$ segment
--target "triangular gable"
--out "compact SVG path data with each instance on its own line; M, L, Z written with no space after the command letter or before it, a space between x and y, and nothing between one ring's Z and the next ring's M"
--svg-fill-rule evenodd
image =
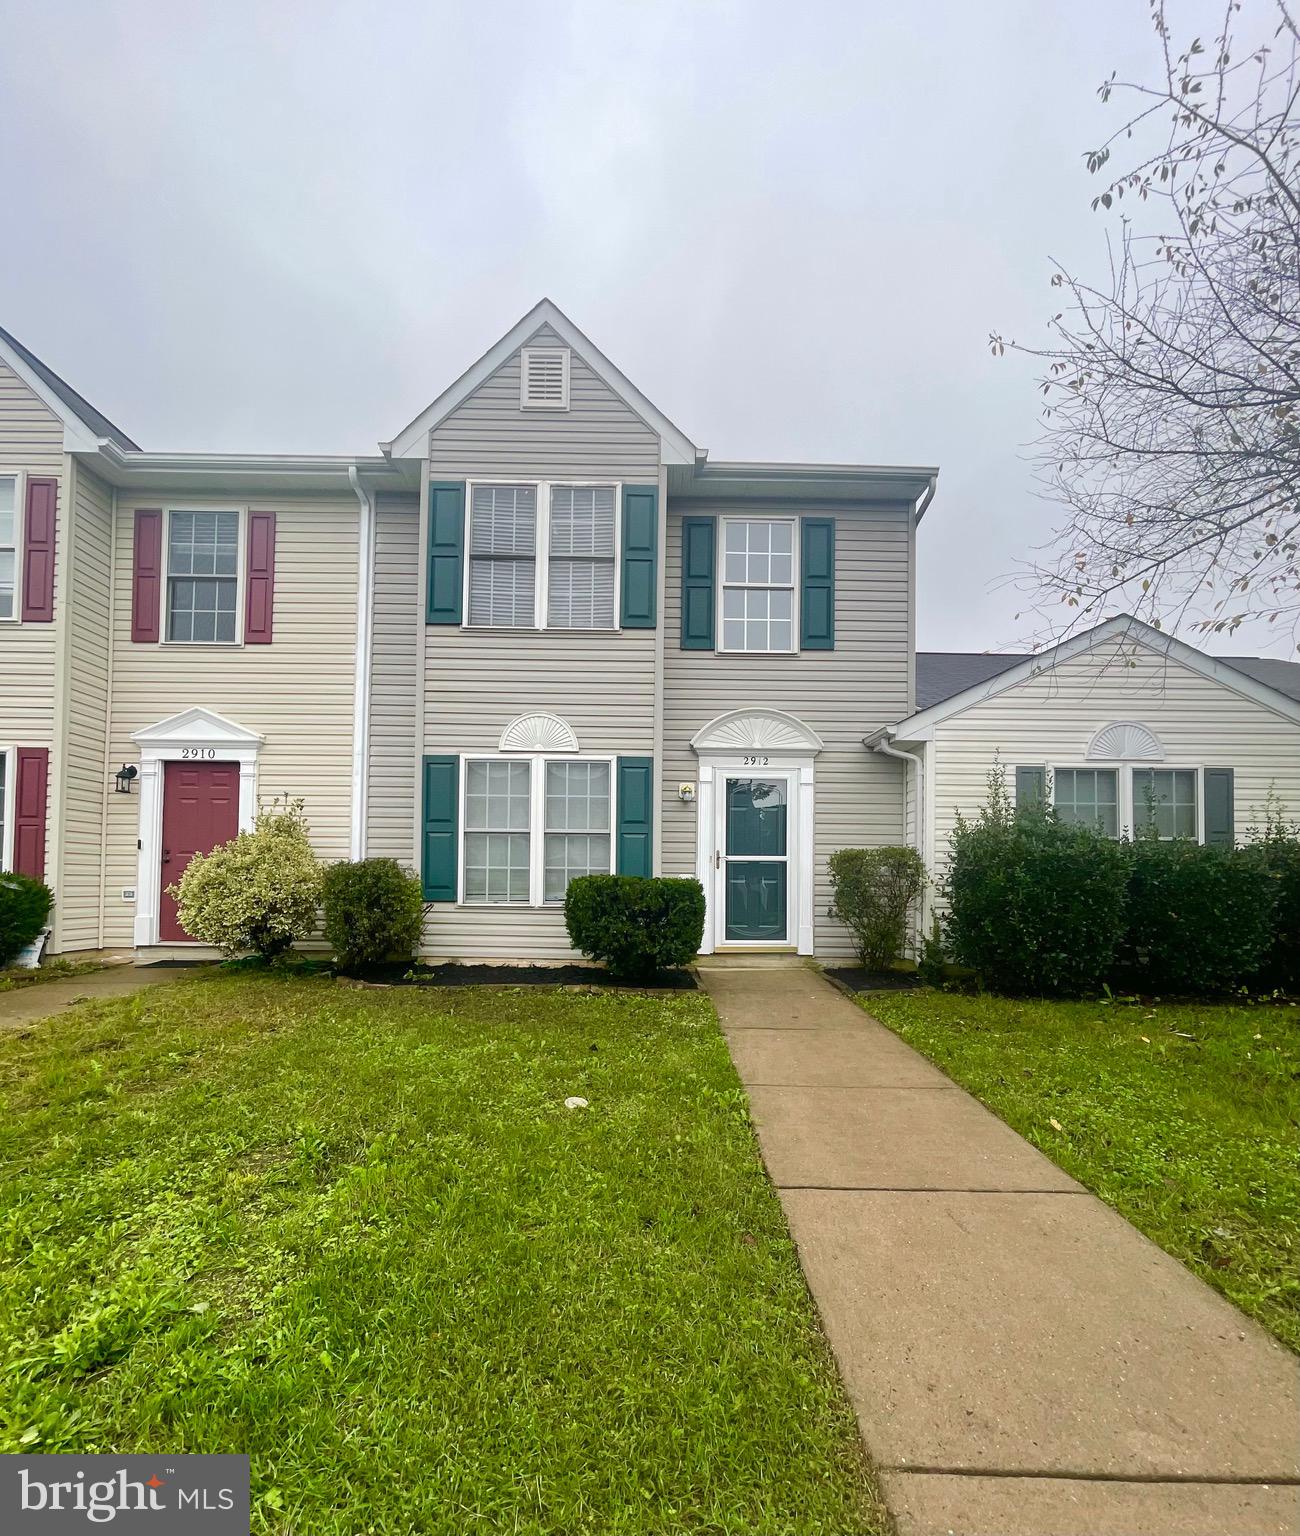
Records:
M389 443L380 445L381 451L393 458L423 457L428 435L520 349L546 327L571 350L662 440L664 463L694 464L699 454L694 444L626 378L549 299L543 299Z
M137 450L137 445L20 342L7 331L0 329L0 358L22 382L64 425L65 451L94 451L100 439L109 438L124 449Z
M264 737L208 709L196 706L164 719L133 734L131 739L139 745L150 746L198 744L217 747L257 747L264 741Z
M1007 669L907 718L886 732L891 738L905 741L926 739L936 724L977 705L1094 649L1111 640L1129 641L1176 662L1293 721L1300 723L1300 703L1231 665L1231 661L1212 657L1175 637L1155 629L1130 615L1119 615L1090 630L1071 637L1046 650L1027 657Z

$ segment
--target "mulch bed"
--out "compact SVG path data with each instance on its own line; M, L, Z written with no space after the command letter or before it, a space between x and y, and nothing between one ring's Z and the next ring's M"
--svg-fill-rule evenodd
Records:
M464 987L484 985L497 986L570 986L616 988L629 986L613 978L604 969L573 964L555 966L467 964L448 963L435 966L399 964L368 968L356 978L339 977L342 981L364 986ZM660 972L651 983L634 990L696 990L698 985L694 973L689 971Z
M827 968L825 974L837 983L853 992L897 991L913 989L923 984L915 972L901 971L870 971L860 966Z

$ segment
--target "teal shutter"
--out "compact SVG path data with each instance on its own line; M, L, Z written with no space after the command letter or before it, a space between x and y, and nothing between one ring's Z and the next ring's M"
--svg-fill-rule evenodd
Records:
M834 599L835 519L806 517L801 520L801 561L800 650L834 650Z
M421 871L424 898L429 901L454 902L458 899L458 792L459 760L455 755L427 756L423 759Z
M616 872L621 875L651 876L653 861L653 810L654 760L648 757L618 757L617 810L618 814Z
M1015 802L1017 807L1044 804L1046 797L1046 770L1044 766L1034 765L1028 766L1020 765L1015 768Z
M623 491L622 524L620 625L624 628L654 628L656 624L658 515L657 510L657 486L624 486Z
M714 596L716 531L714 517L687 517L682 520L682 592L681 649L713 650L715 646Z
M1205 843L1231 846L1235 841L1234 812L1234 770L1230 768L1205 768L1203 772L1203 814Z
M426 619L428 624L461 625L462 619L465 501L464 482L430 483L429 490L429 524Z

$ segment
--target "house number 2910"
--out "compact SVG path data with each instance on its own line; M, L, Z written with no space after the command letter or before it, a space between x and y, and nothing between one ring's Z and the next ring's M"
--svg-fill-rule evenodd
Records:
M770 760L768 755L746 755L744 758L744 766L764 766L768 765Z
M181 749L181 759L214 759L216 755L216 749L211 747L189 747Z

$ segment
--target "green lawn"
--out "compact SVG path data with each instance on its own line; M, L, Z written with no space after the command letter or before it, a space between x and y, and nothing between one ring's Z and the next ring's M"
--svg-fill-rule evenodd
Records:
M498 1533L870 1533L886 1528L775 1197L762 1171L742 1095L708 1000L698 995L593 994L546 990L346 990L326 978L244 974L180 980L124 1001L87 1005L0 1044L0 1348L0 1451L249 1451L257 1531L325 1536ZM565 1110L567 1095L587 1097L588 1110Z
M1156 1006L1011 1000L988 996L963 996L927 991L872 995L863 1001L868 1010L945 1070L1057 1163L1293 1348L1300 1348L1300 1011L1296 1007Z
M57 957L45 961L40 967L28 968L14 966L0 968L0 993L22 989L52 981L71 979L104 968L101 961L72 961Z

